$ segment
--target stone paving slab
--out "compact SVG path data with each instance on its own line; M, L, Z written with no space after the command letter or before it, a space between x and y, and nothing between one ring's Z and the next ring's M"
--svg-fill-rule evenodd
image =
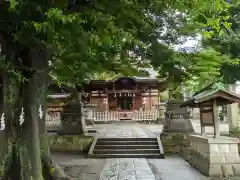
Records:
M147 129L145 129L141 127L143 125L139 124L130 124L124 123L126 124L107 124L103 126L104 125L95 125L95 127L94 127L97 131L97 137L113 138L120 137L124 137L128 138L135 137L143 138L150 137L156 137L156 135L157 134L153 133Z
M67 173L75 180L139 180L240 180L240 177L218 178L210 178L203 175L193 168L190 164L180 157L176 155L174 156L168 156L164 159L139 159L135 158L129 159L110 159L106 160L100 159L82 159L84 158L77 155L65 154L57 154L53 153L53 157L56 162L60 164ZM112 168L113 172L106 171Z
M142 138L149 137L153 137L157 136L162 132L163 126L162 124L144 124L134 123L130 123L124 122L126 123L112 124L99 124L93 125L93 128L97 130L98 131L97 136L100 137L108 137L112 138L117 137L144 137ZM200 121L198 120L191 120L192 124L195 131L195 132L200 133L201 131L200 125ZM229 129L228 124L220 124L220 131L223 133L228 133ZM213 133L213 128L211 127L206 127L206 132L209 133Z
M100 179L98 180L156 180L154 175L146 159L136 159L128 158L125 158L121 159L108 159L106 162L106 164L100 176Z
M157 180L208 180L210 179L203 175L194 168L187 162L185 160L178 156L169 156L171 157L166 157L166 159L149 159L148 162L149 163L154 175L155 175L156 179Z

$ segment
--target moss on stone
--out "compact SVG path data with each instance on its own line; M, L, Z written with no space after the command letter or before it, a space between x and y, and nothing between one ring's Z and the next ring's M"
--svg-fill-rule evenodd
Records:
M165 155L166 154L176 154L176 153L180 155L186 160L188 160L190 157L189 151L190 143L188 139L188 138L190 134L188 133L183 133L179 132L181 133L165 133L161 134L160 138L161 140Z
M50 135L48 139L49 139L49 141L50 149L53 151L70 151L84 152L88 152L89 149L93 141L94 137L90 136L78 135L79 136L73 135L65 135L61 136L57 135Z

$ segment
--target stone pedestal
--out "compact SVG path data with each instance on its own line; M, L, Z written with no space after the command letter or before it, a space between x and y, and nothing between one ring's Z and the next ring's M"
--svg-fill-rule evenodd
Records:
M190 163L197 169L202 173L207 176L214 177L223 177L236 176L240 176L240 159L238 149L239 138L233 138L221 136L217 138L210 137L197 135L190 135L189 137L191 154Z
M84 113L82 121L83 121L82 124L84 124L84 132L89 133L96 133L97 131L90 126L93 125L95 120L95 113L96 105L92 104L85 104L83 105L84 109ZM88 122L88 124L85 123Z
M189 119L179 118L166 118L164 123L163 132L170 133L182 132L187 133L189 132L190 133L194 132L194 130L190 120Z
M190 113L187 108L182 108L179 106L183 103L182 101L172 100L170 101L168 101L166 105L165 120L163 130L163 132L171 133L172 132L178 132L176 133L182 132L186 132L184 133L190 132L194 132L194 130L192 124L190 120Z
M82 134L83 132L81 118L82 118L81 105L79 104L71 104L64 106L63 109L61 116L61 128L58 133L59 134L65 135Z

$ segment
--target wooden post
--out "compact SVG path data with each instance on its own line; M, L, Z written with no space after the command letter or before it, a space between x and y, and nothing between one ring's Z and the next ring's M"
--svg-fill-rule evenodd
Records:
M206 131L205 133L205 126L201 125L201 135L205 135Z
M206 131L205 133L205 125L203 123L203 116L202 114L203 112L202 113L203 109L205 108L200 106L199 109L200 117L201 131L201 135L205 135Z
M160 119L160 98L159 87L157 90L157 109L156 107L157 111L157 118Z
M219 122L217 108L216 97L213 101L213 111L214 125L214 137L216 138L220 137L220 135Z
M135 111L135 107L136 109L135 104L135 97L133 96L133 92L131 95L132 99L132 111Z
M152 110L152 97L151 93L152 89L149 89L149 107L150 105L149 109L150 113Z

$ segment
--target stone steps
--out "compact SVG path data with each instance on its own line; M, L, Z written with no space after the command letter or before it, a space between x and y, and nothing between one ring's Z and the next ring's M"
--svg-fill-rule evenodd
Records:
M159 159L159 158L163 159L164 157L164 155L162 154L156 153L158 154L100 154L89 156L91 158L101 159L112 158L139 158L154 159Z
M159 149L157 148L155 149L96 149L92 152L95 154L145 154L150 153L152 154L157 153L155 154L159 153Z
M117 149L115 150L120 149L154 149L159 148L157 142L155 146L155 144L147 145L138 144L128 145L130 144L126 145L122 145L124 144L118 145L120 144L114 145L108 145L108 149ZM107 147L104 145L96 145L95 148L98 149L104 149Z
M89 157L96 158L164 158L164 154L161 142L159 138L96 138L93 143L88 153Z
M117 142L116 140L116 142L110 141L104 141L100 142L97 142L97 145L158 145L158 142L154 141L150 141L148 142L149 141L142 142L144 141L140 142L142 141L121 141Z

